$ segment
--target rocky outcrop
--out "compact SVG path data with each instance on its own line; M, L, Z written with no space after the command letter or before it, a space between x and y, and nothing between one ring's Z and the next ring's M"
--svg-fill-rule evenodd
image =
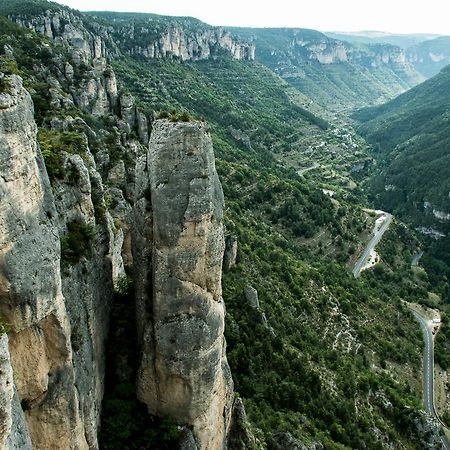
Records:
M108 331L110 305L113 293L113 273L120 275L124 268L119 252L114 259L114 236L112 221L106 211L102 181L96 170L94 159L87 145L83 155L63 155L64 177L54 181L53 186L58 219L59 234L63 240L70 239L71 225L75 223L91 233L86 239L82 256L65 261L63 253L62 289L71 327L71 344L75 377L75 385L79 394L80 412L84 425L84 431L89 448L97 448L97 433L100 422L101 403L104 391L105 343Z
M61 448L98 449L97 436L103 392L104 364L104 347L108 325L109 303L112 296L112 273L113 235L111 220L106 213L100 175L96 172L94 159L86 147L84 160L78 155L63 154L61 161L64 178L54 180L51 188L36 140L36 127L33 117L33 106L29 94L22 88L20 78L13 76L6 78L10 84L8 92L0 95L0 194L1 198L0 219L0 313L10 325L8 350L10 355L6 360L5 374L10 374L9 359L14 381L0 386L0 398L5 404L5 416L0 416L0 439L7 440L7 448L32 448L47 449ZM60 271L61 244L70 233L70 223L76 223L92 231L90 248L77 261L63 262L64 271Z
M233 406L232 420L228 437L228 450L257 450L262 448L261 444L254 436L250 428L242 400L238 397L236 397Z
M247 301L250 306L255 309L259 309L260 305L259 304L258 293L256 289L251 286L246 286L244 289L244 294Z
M343 62L357 62L370 67L374 67L382 65L394 65L411 69L404 50L396 46L385 44L375 44L360 48L346 42L329 38L325 36L320 37L316 36L311 40L302 36L300 31L299 37L296 37L292 44L293 47L301 47L308 52L308 59L315 60L325 65Z
M127 45L132 47L128 52L133 55L139 55L149 59L160 59L174 57L183 61L194 61L207 59L216 56L219 50L225 51L229 53L233 59L240 60L247 60L251 61L255 59L255 43L238 42L230 33L222 28L207 28L194 32L190 32L184 29L180 26L174 26L161 33L156 40L153 36L153 30L149 27L138 27L130 26L121 30L120 34L126 38ZM132 44L134 40L137 44ZM145 45L141 44L145 41Z
M13 372L9 350L9 343L7 334L5 333L0 336L0 433L0 448L10 450L31 450L32 446L27 426L14 383L13 376Z
M238 240L233 236L228 235L225 239L225 249L223 263L223 270L228 271L235 266L236 262L238 246Z
M179 422L192 427L198 448L211 450L224 448L231 415L233 386L225 353L224 328L224 307L221 288L221 274L224 243L222 220L223 193L215 168L211 139L203 123L173 123L160 119L154 125L146 161L140 161L137 177L138 192L135 209L134 258L137 271L137 303L138 329L141 345L141 360L138 378L138 398L145 403L152 414L170 416Z
M12 420L12 403L14 392L14 387L13 376L9 353L8 340L6 333L3 333L0 337L0 375L1 373L0 382L0 448L5 448L7 439L11 432Z
M22 406L33 446L40 449L61 448L88 448L79 409L78 393L74 385L75 376L70 341L71 332L66 307L62 294L60 270L60 246L55 205L43 162L36 143L36 126L33 119L33 108L30 96L22 87L19 77L11 76L9 94L2 94L0 114L0 191L2 199L0 213L0 312L12 328L9 334L9 350L17 395ZM19 446L12 442L11 447Z
M77 88L72 89L72 94L75 104L83 111L88 112L94 115L107 115L112 112L114 112L117 105L118 97L116 77L114 72L110 67L102 68L92 68L85 76Z
M105 65L107 55L112 56L118 53L116 46L109 33L109 29L94 22L90 23L90 30L86 27L81 14L64 8L49 8L49 9L33 16L25 15L11 15L10 18L21 26L31 29L53 40L58 43L65 45L71 52L72 59L76 65L87 64L94 62L98 65Z
M190 30L188 26L177 24L176 19L160 29L160 23L149 18L138 24L130 22L115 29L103 25L93 19L62 8L58 10L50 9L33 17L18 15L9 16L17 23L24 27L29 28L55 41L70 46L72 59L75 65L95 63L96 67L105 67L107 59L119 56L121 51L131 55L139 55L145 58L152 59L176 58L182 61L194 61L206 59L217 56L220 51L226 51L233 59L251 61L255 59L255 43L240 41L225 29L211 27L205 24L195 30ZM73 69L67 67L68 73L73 73Z
M306 446L296 439L288 432L276 432L272 437L270 441L271 446L275 450L306 450L307 448ZM317 447L312 447L315 448Z

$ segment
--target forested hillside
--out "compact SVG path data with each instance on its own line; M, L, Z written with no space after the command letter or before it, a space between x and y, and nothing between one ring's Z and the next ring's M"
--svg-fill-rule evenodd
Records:
M374 145L380 161L380 172L375 181L375 190L381 201L391 209L409 217L417 224L428 223L424 216L433 217L433 209L446 212L450 211L449 193L450 183L450 157L449 146L450 140L449 109L450 93L450 67L446 67L440 74L384 105L360 111L354 116L362 123L359 130Z
M331 111L345 111L359 107L377 104L390 99L417 84L424 79L404 58L404 51L398 47L387 44L355 44L331 38L315 30L299 29L239 29L232 30L244 38L253 38L256 45L256 58L274 71L295 87Z
M447 66L436 76L384 105L373 108L363 109L355 114L355 118L361 123L359 130L374 147L374 154L379 164L371 179L368 188L374 203L378 206L386 208L416 228L422 235L426 245L424 262L429 269L434 286L440 290L445 300L449 299L448 280L450 273L449 251L450 247L450 122L450 66Z
M207 122L215 150L217 169L225 197L224 220L229 241L237 243L237 259L223 273L223 295L227 311L226 322L227 353L237 396L242 398L258 448L283 449L287 442L319 449L386 449L397 445L410 449L423 449L437 432L421 411L420 360L422 343L418 327L401 300L420 301L432 288L428 279L411 270L410 261L419 244L413 234L399 222L393 226L380 252L383 263L356 281L351 274L352 264L372 232L375 219L359 186L351 168L370 161L365 146L323 109L325 105L338 109L373 103L389 98L419 81L410 67L382 63L372 71L367 50L350 49L361 62L320 63L322 52L309 64L305 55L313 41L323 42L323 35L314 31L258 30L221 30L191 19L174 19L143 15L104 13L82 14L43 0L9 0L0 5L0 70L0 94L9 92L9 75L20 75L33 99L40 146L51 183L78 184L79 176L65 159L94 160L105 188L105 201L96 201L94 228L71 225L61 242L66 273L87 255L80 242L92 242L93 234L111 213L115 235L127 234L133 215L136 166L146 152L148 137L155 120L162 117L172 123ZM173 448L178 429L169 416L162 419L145 416L146 408L135 399L134 382L138 350L133 339L134 327L133 268L131 263L116 289L112 307L112 330L99 446L104 449ZM318 161L328 169L316 175L298 170L296 158L304 163ZM379 150L391 155L398 142L388 133ZM363 113L375 123L375 115L390 108ZM294 35L297 42L294 51L289 43ZM80 352L74 332L74 353ZM366 128L364 132L371 140L376 138ZM432 117L444 121L444 113ZM120 251L127 255L126 242Z

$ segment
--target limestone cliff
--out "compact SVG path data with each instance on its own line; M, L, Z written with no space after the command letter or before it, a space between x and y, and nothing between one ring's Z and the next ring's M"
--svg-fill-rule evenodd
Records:
M192 30L184 24L178 24L175 18L170 21L161 21L160 16L148 15L143 15L143 20L138 23L124 21L120 14L116 14L119 25L112 27L103 25L93 17L63 8L53 9L49 8L41 13L32 17L16 14L10 16L14 21L22 26L33 29L38 32L59 43L65 44L71 48L72 59L76 65L94 62L97 67L105 66L106 60L120 56L121 52L132 55L139 55L150 59L177 58L183 61L196 61L216 56L219 50L229 53L233 59L242 60L255 60L255 44L237 39L230 32L219 27L211 27L205 24ZM97 13L101 18L101 13Z
M230 33L222 28L213 28L191 32L185 30L180 26L171 27L162 33L156 38L151 36L151 32L148 28L131 26L122 30L121 34L128 39L128 53L134 55L140 55L146 58L152 59L154 58L159 59L171 57L177 58L183 61L194 61L206 59L216 56L219 49L227 52L231 55L233 59L242 60L255 60L255 43L238 42Z
M108 28L95 23L86 26L83 15L75 11L49 4L52 8L43 9L42 13L33 15L10 13L10 18L20 25L33 30L71 49L71 55L75 64L88 64L94 61L99 65L104 65L107 55L116 55L118 51L108 32Z
M11 326L9 337L9 350L14 379L14 384L26 418L29 434L35 448L58 448L62 443L68 448L88 448L79 409L78 393L74 385L74 372L70 339L70 326L62 292L60 269L60 247L55 204L41 156L36 144L36 126L33 119L33 108L30 96L22 87L19 77L9 77L9 91L1 96L0 123L0 157L1 163L0 186L1 197L0 226L0 312ZM12 442L10 448L18 447L17 443Z
M84 431L89 448L97 448L97 437L104 387L105 355L105 343L108 331L110 303L113 295L113 266L118 263L112 258L114 237L111 220L108 213L101 214L94 208L105 210L102 180L96 169L94 159L87 146L84 159L77 155L63 155L63 162L65 169L64 178L54 181L53 186L58 219L59 234L63 242L69 237L74 223L92 232L85 243L86 247L82 257L63 262L62 279L62 289L71 327L71 343L76 387L79 394L80 414L84 423Z
M307 39L301 36L294 39L292 43L292 48L298 46L304 48L308 53L309 60L316 60L322 64L333 64L341 62L347 62L358 61L373 67L377 65L388 64L396 64L408 67L409 65L406 56L405 51L399 47L386 44L377 44L359 48L344 41L335 40L322 36L321 38Z
M30 85L39 87L49 106L44 115L38 116L39 140L30 96L17 76L0 74L0 330L3 322L8 324L8 334L0 334L0 369L5 376L0 381L0 449L97 449L105 380L105 351L114 281L124 274L124 266L134 266L137 277L137 324L141 348L137 393L152 414L172 417L185 427L186 441L201 449L225 449L233 408L233 384L225 353L224 308L221 291L221 273L225 247L222 223L223 195L214 164L213 146L204 124L160 121L153 125L151 151L143 158L143 145L147 145L152 124L131 95L118 89L114 73L107 61L122 52L115 33L73 12L56 8L35 16L12 16L17 24L37 31L65 47L63 52L43 41L48 51L46 61L35 61ZM223 30L211 29L193 36L180 28L180 59L212 57L224 49L237 59L252 59L254 53ZM236 434L247 435L239 414L232 424ZM174 43L162 34L162 48ZM15 48L7 47L9 58L15 58ZM236 255L235 245L230 254L230 268ZM138 194L132 218L135 184ZM134 159L144 162L135 172ZM135 219L133 244L130 230Z
M0 419L0 442L6 442L5 448L33 448L41 449L70 448L78 449L97 448L97 430L100 419L100 408L103 392L104 364L104 344L108 327L108 306L112 293L111 245L112 231L106 216L103 224L96 223L93 200L102 201L103 192L100 177L96 172L92 157L89 170L78 155L65 156L64 165L69 167L68 178L54 183L51 187L36 140L36 127L33 116L33 106L29 95L22 87L20 78L12 76L2 79L9 85L0 98L0 193L1 197L0 220L0 313L10 327L8 348L3 345L6 363L5 372L11 380L0 386L0 396L5 406L5 413ZM60 241L67 232L67 224L74 222L91 224L94 230L92 251L75 264L63 264L64 272L60 270L61 249Z
M215 168L212 141L203 123L173 123L160 119L154 125L146 161L141 161L141 169L138 175L138 193L135 206L134 255L137 272L137 294L138 328L141 346L141 359L138 377L138 397L146 403L151 414L170 416L192 428L198 448L211 450L224 448L231 417L233 385L225 353L224 330L224 306L221 289L221 272L224 249L224 241L222 221L223 193Z

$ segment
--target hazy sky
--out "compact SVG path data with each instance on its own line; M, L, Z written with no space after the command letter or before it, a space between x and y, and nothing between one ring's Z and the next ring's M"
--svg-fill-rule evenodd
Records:
M444 0L290 0L263 1L229 0L214 1L210 0L60 0L59 2L80 10L98 10L148 12L169 15L186 15L196 17L212 25L267 27L294 27L311 28L326 31L345 31L376 30L403 33L423 32L450 35L450 0Z

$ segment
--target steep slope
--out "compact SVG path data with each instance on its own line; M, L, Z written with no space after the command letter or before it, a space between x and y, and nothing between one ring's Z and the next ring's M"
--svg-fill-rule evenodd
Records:
M408 34L400 35L378 32L345 33L331 32L324 33L331 38L348 42L356 45L363 44L371 46L382 44L399 47L403 50L406 61L421 75L427 79L435 75L446 65L450 63L450 37L430 34Z
M359 130L374 147L379 167L371 181L369 189L377 206L386 208L410 223L422 234L428 238L424 262L434 275L433 280L436 289L440 289L443 299L449 299L449 293L444 279L450 274L449 248L450 244L450 127L449 123L450 109L450 66L447 66L436 76L390 102L379 107L359 111L355 116L362 124Z
M31 98L21 85L20 78L13 76L2 78L3 88L8 84L2 95L1 125L3 172L1 177L3 198L2 207L2 314L10 325L9 348L14 377L15 398L21 403L33 447L43 448L66 447L85 448L96 447L100 405L102 397L103 348L108 321L101 311L107 309L109 284L107 275L109 244L110 235L104 236L110 230L100 227L89 236L98 239L96 249L83 263L88 266L94 263L95 280L84 280L76 275L76 266L68 269L69 273L60 273L61 242L67 230L66 222L75 223L83 230L83 220L68 199L70 195L66 193L65 211L57 211L63 199L54 197L37 143ZM84 185L85 202L91 207L85 209L85 220L95 224L89 186ZM14 419L13 428L22 428L21 433L14 433L12 439L26 435L25 425L20 426ZM76 195L82 182L89 185L89 176L85 168L85 178L79 180L80 184L72 188ZM97 317L88 316L94 307ZM76 333L80 342L74 342ZM93 337L91 326L96 330ZM19 443L11 442L12 448Z
M189 353L203 361L210 361L201 349L181 347L170 335L173 323L194 323L206 331L206 340L221 366L206 367L212 371L200 378L195 370L185 375L188 388L167 400L183 400L191 417L154 419L135 398L135 368L141 366L141 397L154 413L165 414L161 400L166 400L169 392L145 392L142 386L151 386L152 355L140 353L132 338L135 326L133 295L125 277L118 278L113 304L113 323L109 351L115 360L108 374L115 384L106 388L100 445L104 448L176 448L180 424L191 424L198 437L208 391L198 406L188 394L202 389L195 380L220 386L226 369L222 339L213 324L224 325L218 284L202 290L180 280L172 280L177 287L193 289L199 295L172 297L171 272L197 275L208 266L216 282L221 259L216 250L210 261L201 251L215 233L220 239L219 211L210 204L197 204L199 189L216 176L211 170L195 178L188 188L178 190L173 181L182 174L163 165L173 148L185 149L189 158L202 146L188 146L190 135L182 135L163 153L156 150L167 141L161 130L195 130L205 137L207 125L194 122L190 115L207 118L217 157L217 171L224 189L228 257L223 283L223 297L226 308L227 361L260 443L241 445L247 433L232 420L230 430L240 430L232 439L243 448L286 448L286 444L334 448L391 448L397 444L414 448L433 448L427 435L436 432L419 411L420 337L408 312L401 305L400 298L420 298L426 291L422 281L399 278L394 264L387 264L355 283L345 265L356 250L358 241L373 224L373 219L358 207L359 193L345 185L337 186L332 199L322 191L324 185L283 166L278 156L284 149L296 145L299 151L306 150L298 137L313 130L319 140L331 127L320 115L320 108L309 109L309 100L261 64L243 59L233 59L230 50L197 62L123 54L126 34L118 44L107 24L64 8L54 11L44 2L32 2L45 6L35 16L14 18L25 30L2 18L2 71L21 73L34 99L39 130L38 136L53 190L61 196L58 212L69 199L86 200L88 171L92 187L103 185L93 174L93 160L104 182L105 196L91 194L92 204L82 201L78 227L61 219L63 251L67 273L88 275L92 268L80 242L91 242L93 255L101 236L92 237L92 223L99 234L103 223L115 226L111 258L120 274L120 255L132 277L133 257L129 249L134 186L138 184L140 206L167 205L188 199L190 215L174 222L164 219L165 210L142 207L140 219L162 221L143 228L146 234L158 233L163 237L145 248L144 260L156 262L156 266L135 263L135 281L140 295L139 282L162 282L154 297L145 292L137 303L140 328L140 349L157 349L155 373L167 363L171 377L159 372L157 381L180 387L172 368L189 368ZM401 226L392 236L392 245L410 257L416 243ZM140 170L151 127L161 139L148 155L150 178ZM85 351L85 329L71 335L73 352ZM189 314L177 314L180 299L191 301ZM207 184L205 195L220 202L220 192ZM184 234L199 231L194 248ZM183 429L188 444L195 448L191 432ZM173 322L165 301L173 298ZM186 335L198 336L198 328L184 329ZM244 418L240 400L234 401L235 409ZM224 248L219 238L210 248ZM183 245L179 248L168 239L172 236ZM213 418L228 409L218 406ZM406 247L397 240L400 234L405 235ZM151 342L153 325L159 339ZM83 191L72 189L82 180ZM83 279L76 275L72 282L79 285ZM157 114L169 120L153 121ZM228 403L221 399L210 406Z
M450 67L447 67L438 75L392 101L379 107L360 111L354 116L362 123L359 130L375 147L380 156L382 170L376 181L376 192L382 202L390 209L399 210L419 223L425 212L432 217L434 210L444 212L441 220L445 221L445 216L450 210L448 193L450 180L449 176L450 158L449 146L450 130L448 119L450 112L449 104L450 98ZM439 213L435 212L435 219L439 219Z
M349 386L345 383L350 370L365 378L363 366L355 364L354 351L367 346L382 358L392 359L401 364L407 359L414 361L415 350L402 339L395 340L395 345L373 331L361 347L352 330L362 315L389 329L397 313L403 318L399 326L414 341L415 330L408 330L408 319L402 310L383 306L376 299L379 294L373 287L378 281L352 291L352 284L341 264L332 261L346 261L358 226L365 220L348 203L348 190L340 190L336 198L341 207L336 210L331 201L307 181L280 166L274 157L297 142L299 129L306 134L314 121L325 128L326 124L296 109L292 89L260 64L229 60L225 58L182 64L164 60L150 62L137 57L112 61L118 80L140 98L142 109L164 111L161 115L175 121L184 116L179 111L205 117L210 124L226 200L225 216L228 232L238 237L239 263L224 277L224 297L227 308L227 336L229 360L235 382L263 445L275 448L284 448L285 438L300 445L298 439L312 444L339 442L356 448L363 442L375 442L374 449L392 432L393 440L409 439L402 432L418 434L414 424L420 417L406 414L405 423L396 430L395 418L403 415L402 404L414 405L414 400L398 386L400 402L396 405L395 414L385 414L376 406L375 417L381 417L382 429L371 434L363 424L375 419L369 412L359 423L352 405L338 406L346 396L357 397L358 410L370 411L381 396L395 385L375 371L369 375L371 388L378 392L374 398L359 385ZM248 285L257 287L260 302L247 300L243 291L252 292ZM396 278L400 291L393 287L393 296L405 296L408 289ZM327 243L319 251L314 237L327 234ZM325 335L322 352L312 350L319 335ZM342 374L332 362L334 357L342 363ZM387 332L391 340L399 331L395 329ZM341 293L335 298L332 293L336 288ZM372 292L367 298L362 294L363 290ZM402 352L392 352L395 347L402 348ZM392 283L390 275L383 282ZM340 294L347 291L346 301ZM286 434L286 422L290 433Z
M251 43L237 40L231 33L221 28L210 26L196 19L188 17L177 18L150 14L139 14L104 12L91 12L90 14L97 20L105 19L105 23L113 27L112 37L124 54L141 56L146 59L174 58L183 61L197 61L219 56L221 52L229 52L233 59L244 60L253 60L255 55L255 46Z
M253 38L256 46L256 59L269 67L301 91L332 111L340 111L383 102L419 83L423 78L408 62L402 49L387 44L357 45L330 38L314 30L290 29L232 29L235 33L248 39Z
M114 73L105 63L105 41L85 28L77 15L63 9L55 11L49 20L53 25L65 16L64 26L52 28L52 37L66 45L55 45L32 32L22 30L2 17L2 48L8 52L0 56L0 82L2 159L1 258L1 333L8 331L8 338L2 336L2 353L10 386L2 384L0 394L5 411L0 438L10 448L97 448L101 406L104 391L105 345L113 296L113 281L118 284L124 274L123 259L132 265L132 257L123 241L129 231L133 198L126 200L137 181L147 193L145 179L135 179L131 165L143 149L136 134L148 142L147 118L135 107L132 95L117 92ZM222 218L223 196L215 169L211 142L202 125L197 129L205 146L198 155L198 138L194 137L183 166L171 184L169 192L184 192L190 205L184 225L197 229L197 237L189 233L166 255L168 262L184 256L187 262L177 273L186 288L204 285L203 301L199 301L197 320L177 324L168 313L160 320L167 296L186 307L188 320L192 307L188 299L200 294L194 290L190 295L164 290L166 271L158 271L160 295L147 286L146 301L163 304L150 317L163 334L193 336L185 352L186 371L169 356L178 353L179 340L171 352L164 352L164 336L160 341L156 386L144 375L140 377L139 394L154 414L173 417L182 425L192 425L195 430L184 438L197 449L222 449L226 444L234 403L233 386L226 359L224 341L224 308L221 296L221 269L224 246ZM161 236L172 221L174 229L179 226L180 205L176 201L167 206L167 191L161 200L154 197L150 208L156 224L155 237ZM138 323L146 336L141 336L142 372L148 375L152 349L147 347L150 324ZM21 73L36 100L37 129L33 116L33 104L19 77L11 72ZM176 444L180 433L174 424L169 437L155 439L168 445ZM45 34L46 12L43 17L28 18L30 24ZM200 242L206 247L204 256L198 255L197 267L203 261L203 272L191 267ZM156 240L140 241L140 247L155 246L155 254L168 243ZM205 370L195 375L192 371L193 351L198 351L199 364ZM196 125L187 125L177 133L177 139L189 138ZM172 398L174 386L179 386L180 399L170 410L167 399ZM207 157L210 177L206 179L201 161ZM108 188L105 193L91 147ZM241 420L233 420L233 430L244 427L241 408ZM160 389L156 406L149 400L156 395L152 388ZM145 448L153 448L155 437L145 440ZM191 387L190 396L183 397L184 389ZM152 169L165 166L152 161ZM191 381L190 386L183 384L183 376ZM215 215L207 231L210 213ZM162 388L163 377L170 386ZM151 263L164 266L162 259ZM209 301L210 311L202 311ZM213 340L210 348L206 348L208 339ZM209 325L198 327L206 319ZM169 139L166 149L174 145ZM202 195L211 190L215 195Z
M442 36L434 39L424 41L408 48L407 51L407 59L413 64L417 71L427 78L429 78L435 75L443 68L450 63L450 36Z

